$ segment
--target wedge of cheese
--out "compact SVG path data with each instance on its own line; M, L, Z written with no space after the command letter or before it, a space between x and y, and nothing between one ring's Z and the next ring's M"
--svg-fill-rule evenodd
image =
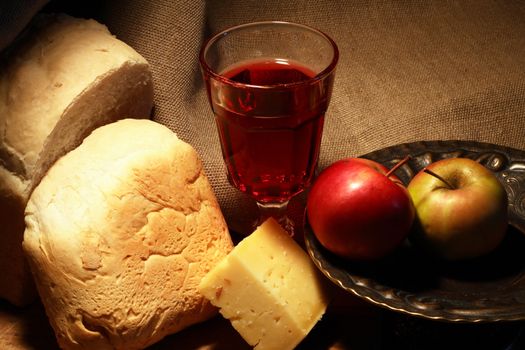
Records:
M259 350L268 349L292 349L303 340L325 312L329 299L326 281L313 264L306 253L274 219L268 219L249 236L243 240L217 265L201 281L199 290L211 303L219 308L222 315L227 318L247 343Z

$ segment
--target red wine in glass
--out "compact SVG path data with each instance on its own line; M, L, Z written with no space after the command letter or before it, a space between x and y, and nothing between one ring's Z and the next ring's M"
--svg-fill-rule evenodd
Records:
M308 68L293 61L273 59L246 61L224 70L222 75L234 82L234 88L223 87L221 97L222 103L214 106L214 110L224 158L227 167L229 180L237 188L253 197L260 203L282 203L304 190L310 184L318 158L325 112L328 105L328 94L318 92L326 87L327 82L315 81L306 87L300 83L310 80L316 75ZM266 87L270 87L276 93L271 93Z
M210 104L214 113L229 181L238 189L254 198L259 208L259 215L255 227L271 215L293 236L296 225L287 214L287 203L295 195L307 188L311 181L318 158L325 113L329 103L339 54L336 43L327 35L313 28L297 23L277 21L265 21L241 24L221 31L205 42L200 52L199 59Z

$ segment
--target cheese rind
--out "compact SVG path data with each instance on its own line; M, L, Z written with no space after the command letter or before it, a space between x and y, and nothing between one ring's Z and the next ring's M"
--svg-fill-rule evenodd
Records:
M233 251L208 273L200 283L199 290L211 303L219 308L222 315L228 319L245 341L259 350L268 349L293 349L310 331L323 315L329 300L325 280L319 273L304 250L299 246L275 220L269 219L254 232L238 244Z

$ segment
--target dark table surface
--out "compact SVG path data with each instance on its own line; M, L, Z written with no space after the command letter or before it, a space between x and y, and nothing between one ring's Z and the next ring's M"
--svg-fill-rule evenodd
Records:
M324 317L300 345L298 349L331 350L398 349L463 349L512 350L525 349L525 322L469 324L456 324L429 320L402 314L384 309L357 298L343 291L336 291L335 296ZM48 322L42 305L38 302L24 308L16 308L4 302L0 302L0 349L58 349L53 332ZM218 316L213 319L167 337L150 349L198 349L233 350L250 348L224 318Z

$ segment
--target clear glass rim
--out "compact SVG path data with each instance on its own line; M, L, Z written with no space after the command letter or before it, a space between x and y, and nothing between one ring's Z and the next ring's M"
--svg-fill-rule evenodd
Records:
M308 25L285 21L259 21L257 22L251 22L230 27L223 30L212 36L204 42L199 54L199 59L201 67L204 71L214 79L226 84L238 87L245 87L263 89L285 89L296 86L313 84L331 74L335 69L339 59L339 53L338 46L332 38L323 32ZM303 81L283 84L267 85L256 85L236 82L216 72L210 67L206 61L205 56L211 45L231 32L248 27L262 25L268 25L270 24L289 25L307 30L318 34L329 42L333 50L333 56L329 65L313 77Z

